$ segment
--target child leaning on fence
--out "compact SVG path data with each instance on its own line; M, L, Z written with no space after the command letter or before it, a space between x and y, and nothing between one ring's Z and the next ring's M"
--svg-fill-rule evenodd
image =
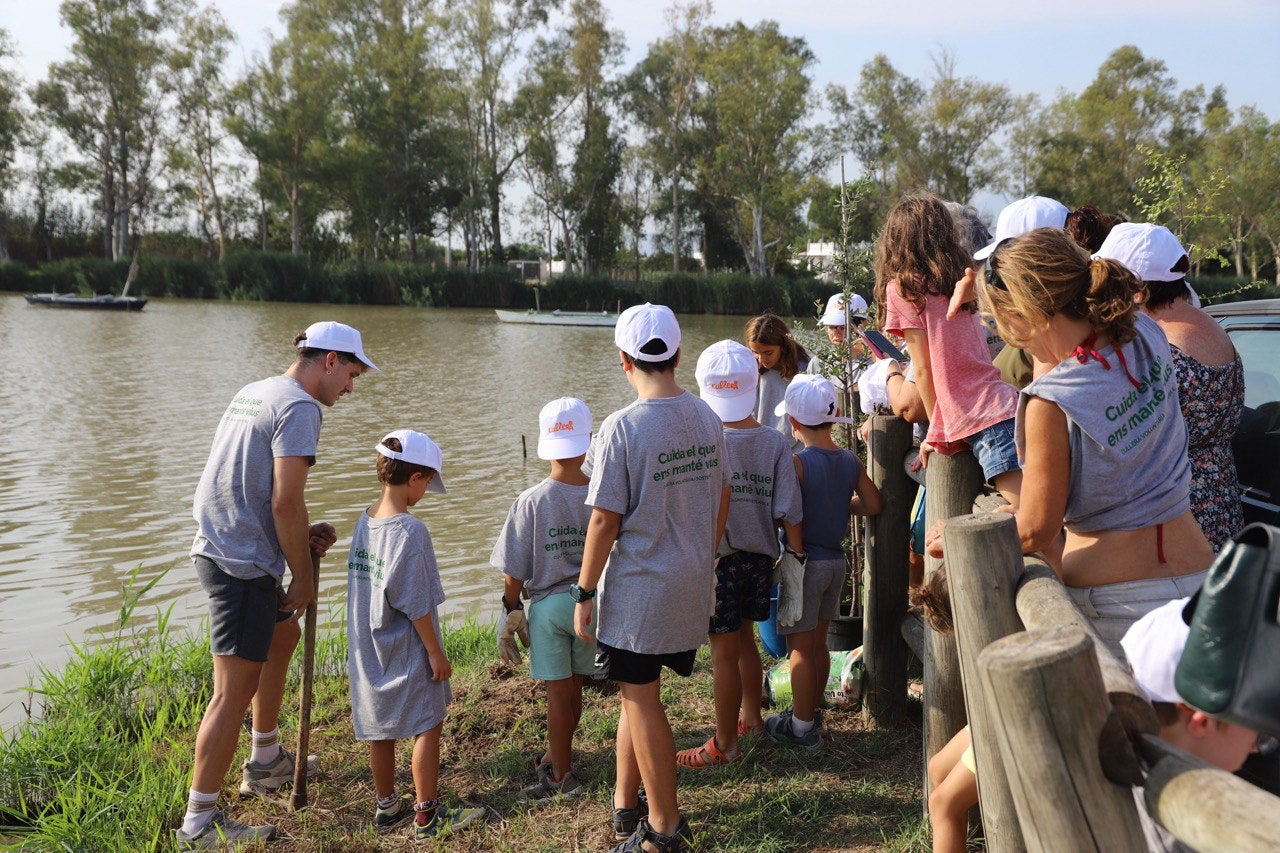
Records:
M731 496L725 532L716 553L715 609L708 624L713 664L716 721L715 732L703 745L678 752L677 763L692 770L735 761L741 756L739 736L762 732L761 699L762 666L755 636L755 622L769 618L772 574L779 556L778 525L784 526L790 550L802 553L800 491L793 454L782 434L753 417L759 371L751 351L735 341L723 340L708 347L699 357L696 374L700 395L724 422L724 440L730 467Z
M386 832L414 815L413 838L422 842L449 833L481 817L484 810L444 807L438 788L440 737L449 702L451 666L443 648L436 608L445 600L430 535L425 524L408 511L428 492L444 493L441 451L427 435L410 430L394 430L377 445L377 472L382 494L358 519L348 560L348 667L355 738L369 742L370 765L377 799L373 826ZM414 738L412 765L415 795L412 801L395 793L396 740Z
M838 617L847 566L842 543L847 534L850 514L875 515L881 511L881 496L854 453L836 446L830 433L835 422L852 423L840 416L832 383L820 376L797 376L787 390L783 406L795 435L806 447L797 455L802 498L804 552L808 560L803 572L800 619L791 624L783 625L784 600L795 594L785 575L779 602L779 633L786 635L789 652L793 707L766 719L766 731L773 740L813 750L822 746L820 722L814 718L829 674L830 659L826 636L830 620Z
M534 759L536 781L522 790L524 799L542 800L580 794L583 787L572 769L572 741L581 714L583 678L593 675L596 643L576 636L573 622L575 605L568 589L578 579L591 507L586 505L589 479L581 469L591 439L592 417L584 401L566 396L545 404L539 415L538 457L551 462L550 476L520 494L510 509L489 561L506 574L502 602L504 617L499 632L499 654L510 663L520 662L514 635L522 630L529 649L531 677L546 683L548 748ZM522 593L530 599L528 618L524 620Z

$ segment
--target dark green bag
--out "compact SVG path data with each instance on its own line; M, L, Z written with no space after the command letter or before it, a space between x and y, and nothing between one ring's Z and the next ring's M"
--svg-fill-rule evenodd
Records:
M1280 735L1280 529L1256 522L1248 526L1218 555L1203 586L1188 608L1193 610L1187 643L1175 674L1175 687L1186 703L1220 719L1269 734Z

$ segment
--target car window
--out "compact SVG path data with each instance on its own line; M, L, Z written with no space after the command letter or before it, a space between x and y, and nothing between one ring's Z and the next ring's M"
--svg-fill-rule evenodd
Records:
M1245 407L1239 428L1233 440L1233 448L1238 473L1244 492L1245 521L1265 521L1272 524L1280 522L1280 432L1280 327L1248 328L1249 318L1231 319L1240 325L1233 329L1230 320L1224 325L1240 356L1244 369L1245 393Z
M1230 329L1229 335L1241 358L1245 373L1245 406L1256 409L1266 404L1280 400L1280 329Z

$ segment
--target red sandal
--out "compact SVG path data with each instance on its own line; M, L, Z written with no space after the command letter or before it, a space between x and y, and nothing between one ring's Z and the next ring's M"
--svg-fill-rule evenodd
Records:
M730 755L723 752L717 747L714 734L701 746L678 751L676 755L677 765L691 769L703 769L710 766L731 764L737 761L741 756L740 751Z

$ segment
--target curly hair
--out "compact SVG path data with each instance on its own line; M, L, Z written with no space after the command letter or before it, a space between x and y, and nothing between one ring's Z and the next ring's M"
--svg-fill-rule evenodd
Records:
M1113 227L1124 220L1119 216L1103 213L1094 205L1083 205L1070 212L1064 224L1064 230L1080 246L1092 254L1097 253Z
M1141 292L1142 284L1125 266L1111 259L1093 259L1061 229L1041 228L1001 243L987 260L998 282L993 285L982 272L982 297L994 317L1001 336L1015 346L1026 346L1027 340L1013 328L1009 320L1017 318L1034 329L1043 327L1054 314L1085 320L1118 347L1136 337L1134 294Z
M969 253L962 244L954 218L943 202L931 193L918 193L906 197L890 210L876 246L875 261L875 300L882 305L886 304L887 289L889 281L897 281L904 296L923 312L926 295L940 295L950 299L957 281L972 262Z

